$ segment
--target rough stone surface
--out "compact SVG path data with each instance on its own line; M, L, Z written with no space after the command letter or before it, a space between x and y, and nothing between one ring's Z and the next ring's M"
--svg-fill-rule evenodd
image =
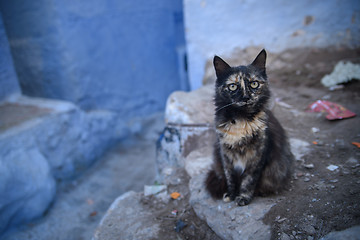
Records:
M175 92L169 96L165 111L165 121L167 124L157 144L157 167L159 180L163 180L164 176L168 175L169 167L185 167L185 159L193 150L209 146L209 141L215 138L213 124L214 113L213 98L213 86L207 85L195 91L189 92ZM203 109L200 111L196 110L198 109Z
M5 230L7 226L14 225L31 220L44 212L52 201L55 195L56 187L55 181L50 171L50 168L48 162L39 150L32 146L26 146L31 148L24 152L21 147L13 149L1 157L0 166L0 234ZM0 145L3 146L2 141Z
M336 240L340 239L353 240L359 240L360 238L360 226L356 226L349 228L342 231L338 231L332 232L328 234L319 240Z
M10 102L5 102L0 105L0 110L9 105L12 106L13 115L0 115L0 218L1 222L0 233L4 231L7 227L31 220L36 217L41 216L54 199L56 188L55 180L69 179L77 175L87 168L111 146L119 139L127 135L125 123L119 121L116 114L106 111L98 111L84 112L71 103L60 101L54 101L24 97L19 97ZM15 124L6 124L14 114L18 116ZM42 114L32 114L33 109L41 109ZM24 111L28 106L32 111Z
M161 179L166 173L162 172L169 167L185 167L185 159L190 152L197 148L201 148L209 145L209 141L214 137L214 131L211 127L206 125L200 126L172 125L167 125L164 130L158 141L157 146L157 155L156 164L158 175Z
M207 222L208 224L217 235L224 239L270 239L271 235L271 231L270 226L264 224L262 220L265 215L275 204L275 200L268 198L255 198L251 204L241 207L237 206L234 202L229 203L225 203L221 200L214 201L206 191L203 186L206 174L201 174L190 179L190 190L191 192L190 203L198 216L199 217Z
M153 216L151 212L147 211L140 202L142 193L136 193L131 191L122 195L114 201L100 223L94 235L93 240L97 240L130 239L140 240L144 239L158 239L159 226L153 223ZM122 224L116 224L120 222Z
M265 215L275 204L275 198L255 198L248 206L239 207L233 202L229 203L225 203L221 200L213 200L204 188L204 183L207 171L212 163L211 148L203 148L201 149L196 149L187 156L186 161L186 171L191 177L189 185L189 189L191 193L190 202L198 217L207 222L211 229L219 236L224 239L270 239L271 235L270 226L264 224L262 220Z
M190 124L202 124L206 123L210 124L213 123L214 113L214 106L213 102L214 92L214 86L208 85L191 92L185 92L179 91L172 93L169 97L167 101L165 113L165 123ZM201 109L201 111L198 110Z
M212 148L210 147L205 147L201 148L196 151L192 151L185 159L185 169L187 173L190 177L193 177L207 171L211 169L211 166L213 162L212 159Z

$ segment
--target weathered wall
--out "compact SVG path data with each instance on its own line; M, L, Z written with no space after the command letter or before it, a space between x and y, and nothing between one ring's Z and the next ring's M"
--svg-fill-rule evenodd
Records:
M70 100L84 109L101 109L114 110L127 117L144 114L163 109L168 95L173 91L179 89L186 90L186 80L179 72L179 65L183 65L179 54L184 46L182 7L182 0L121 1L111 0L99 1L91 0L73 1L69 0L59 1L41 0L37 1L17 0L0 0L0 5L18 76L23 93L30 96Z
M16 74L13 65L13 63L6 34L3 25L1 11L0 14L0 101L5 99L13 95L20 95L20 90Z
M307 0L296 1L276 0L272 1L262 0L244 0L240 1L228 0L223 1L209 0L184 0L184 6L186 37L189 63L189 77L192 90L201 86L206 61L216 55L229 56L237 48L245 48L251 46L261 46L271 51L278 52L288 48L312 46L316 47L337 46L360 47L360 2L356 0L346 0L342 1L334 0L323 1Z

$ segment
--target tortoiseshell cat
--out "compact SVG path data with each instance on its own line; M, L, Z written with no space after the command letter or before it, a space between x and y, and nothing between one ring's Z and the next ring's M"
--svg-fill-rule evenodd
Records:
M285 188L292 172L293 156L284 130L268 108L267 104L270 97L270 92L265 68L266 56L266 51L262 50L251 64L247 66L231 67L219 57L215 56L213 61L217 77L215 93L215 122L217 138L214 149L214 164L206 179L206 188L213 198L222 198L226 202L235 200L238 206L248 205L255 195L265 195L275 193Z

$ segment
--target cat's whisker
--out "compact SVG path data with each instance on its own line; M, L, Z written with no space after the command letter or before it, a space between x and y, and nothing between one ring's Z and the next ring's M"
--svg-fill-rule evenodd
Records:
M236 102L232 102L232 103L225 105L218 109L216 109L216 113L221 110L229 106L236 104Z

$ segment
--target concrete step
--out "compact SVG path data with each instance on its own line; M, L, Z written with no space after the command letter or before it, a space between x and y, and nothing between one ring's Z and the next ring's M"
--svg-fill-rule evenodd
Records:
M129 132L125 121L118 117L115 113L107 111L94 111L86 112L69 102L19 96L0 104L0 223L0 234L8 228L31 220L42 215L53 201L55 196L57 182L75 177L86 169L119 139L123 139Z
M2 240L21 240L44 239L64 240L73 239L91 239L97 226L111 204L117 197L129 191L133 191L140 192L145 184L153 184L155 177L155 140L139 138L133 138L117 144L107 152L94 164L78 178L58 184L57 188L56 199L44 217L33 221L6 234Z

